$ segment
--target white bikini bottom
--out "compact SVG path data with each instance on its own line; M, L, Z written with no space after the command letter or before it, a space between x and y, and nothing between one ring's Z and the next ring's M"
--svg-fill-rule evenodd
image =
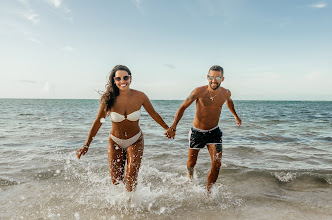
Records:
M127 148L136 142L137 142L137 141L140 137L142 133L140 129L139 133L128 139L121 139L116 137L111 134L110 135L110 136L115 143L122 148L125 149Z

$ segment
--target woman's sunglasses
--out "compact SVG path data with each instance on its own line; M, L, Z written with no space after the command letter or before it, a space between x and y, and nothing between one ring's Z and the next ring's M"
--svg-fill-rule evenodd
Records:
M122 78L124 81L128 81L130 77L129 75L123 77ZM122 80L121 79L121 77L114 77L114 80L118 82Z
M222 77L216 77L208 75L209 80L213 80L214 78L218 81L221 81Z

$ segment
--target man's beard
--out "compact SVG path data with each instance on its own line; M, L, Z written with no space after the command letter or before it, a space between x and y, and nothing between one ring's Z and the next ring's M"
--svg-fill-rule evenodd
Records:
M216 88L212 88L212 84L211 86L212 83L209 84L211 89L214 90L218 89L220 86L220 84L217 84Z

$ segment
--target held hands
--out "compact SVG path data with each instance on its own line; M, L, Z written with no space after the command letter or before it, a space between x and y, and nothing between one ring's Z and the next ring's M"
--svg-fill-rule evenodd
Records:
M77 150L76 155L79 160L81 156L85 155L88 151L88 146L85 145L83 146Z
M170 127L166 130L165 131L165 135L166 137L174 139L176 130Z

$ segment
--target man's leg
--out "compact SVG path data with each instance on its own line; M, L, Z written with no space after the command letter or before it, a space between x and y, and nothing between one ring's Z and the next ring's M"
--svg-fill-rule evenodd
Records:
M207 189L209 193L210 191L210 190L212 186L216 181L218 177L221 164L222 152L218 145L217 149L216 146L212 144L210 144L209 143L208 148L210 154L212 165L209 173L207 179ZM218 148L219 150L219 151L217 150Z
M190 149L189 147L188 154L188 160L187 165L188 173L188 177L191 181L193 178L194 168L196 164L197 158L199 151L200 150L194 149Z

